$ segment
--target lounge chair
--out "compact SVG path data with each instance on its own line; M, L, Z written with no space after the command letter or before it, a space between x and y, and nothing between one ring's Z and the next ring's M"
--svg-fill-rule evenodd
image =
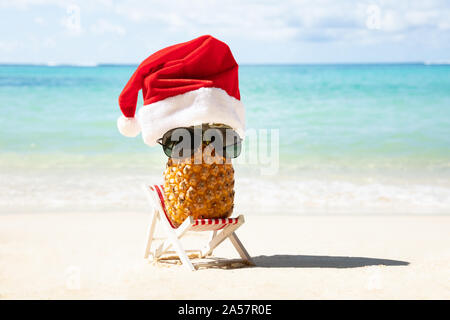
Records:
M216 247L222 243L228 237L237 251L245 264L254 265L252 260L248 253L235 233L235 232L244 222L244 216L240 215L234 218L214 219L193 219L190 215L177 229L172 223L166 212L162 185L145 185L144 188L153 210L150 224L148 229L144 257L146 260L151 255L154 260L158 261L164 259L164 255L171 254L176 254L185 267L193 271L197 269L201 264L192 262L188 253L197 252L199 258L203 258L210 257ZM184 236L189 232L206 232L210 232L209 242L201 249L185 250L180 240ZM165 237L159 238L155 238L155 230L158 223L161 224ZM157 239L161 241L158 246L156 243ZM168 250L173 247L174 251ZM151 247L155 244L153 249Z

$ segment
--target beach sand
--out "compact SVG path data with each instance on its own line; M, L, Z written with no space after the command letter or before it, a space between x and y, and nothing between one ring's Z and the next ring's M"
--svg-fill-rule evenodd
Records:
M256 263L256 267L201 269L195 272L186 271L182 266L148 263L143 258L143 249L149 215L142 213L113 213L7 214L0 215L0 299L241 299L450 299L450 217L446 216L332 216L268 216L246 215L246 223L236 232ZM218 256L236 258L237 254L227 241L214 253ZM203 236L196 235L191 238L201 240Z

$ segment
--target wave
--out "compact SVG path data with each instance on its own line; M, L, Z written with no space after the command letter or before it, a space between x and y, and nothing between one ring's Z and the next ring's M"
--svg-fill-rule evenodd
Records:
M438 60L434 61L426 61L425 60L424 65L450 65L450 60Z
M43 65L50 67L98 67L99 65L98 63L92 62L73 63L63 63L53 62L51 61L44 64Z
M350 181L347 176L340 179L324 176L297 178L292 177L284 178L278 177L271 179L259 176L247 177L236 172L235 198L236 212L245 212L251 214L284 214L299 215L324 214L329 215L344 214L359 215L378 214L385 215L450 214L450 186L446 184L438 185L427 183L412 183L408 181L401 183L384 182L376 179L364 182ZM142 184L162 183L161 173L138 170L133 172L121 170L54 170L47 171L22 170L18 172L0 172L0 213L51 211L65 212L144 211L148 209L142 190Z

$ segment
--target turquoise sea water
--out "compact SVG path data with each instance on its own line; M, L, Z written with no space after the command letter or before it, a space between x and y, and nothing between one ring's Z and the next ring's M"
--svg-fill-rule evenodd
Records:
M246 65L240 67L240 90L247 114L247 127L251 129L278 129L280 138L279 161L275 174L265 177L258 174L257 166L237 165L237 189L242 189L242 208L246 208L246 199L257 199L262 185L268 186L292 204L290 211L307 211L327 212L337 208L359 207L361 211L374 212L391 211L398 207L400 212L447 213L450 205L450 66L411 64L367 65ZM84 208L101 210L112 207L139 209L142 203L134 185L149 179L159 179L166 159L159 147L151 148L144 145L141 138L130 139L119 135L115 122L120 113L116 98L137 66L102 66L94 67L0 66L0 192L0 211L28 209L37 206L44 209ZM271 199L266 207L276 210L280 203ZM411 198L418 202L410 208Z

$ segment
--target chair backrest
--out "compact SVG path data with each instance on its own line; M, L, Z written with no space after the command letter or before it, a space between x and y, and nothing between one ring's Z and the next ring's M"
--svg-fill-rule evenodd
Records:
M155 195L153 200L159 204L160 209L164 214L167 220L171 226L172 228L176 229L176 227L171 220L167 213L165 203L164 195L163 190L163 186L161 185L154 185L149 187L154 193Z

